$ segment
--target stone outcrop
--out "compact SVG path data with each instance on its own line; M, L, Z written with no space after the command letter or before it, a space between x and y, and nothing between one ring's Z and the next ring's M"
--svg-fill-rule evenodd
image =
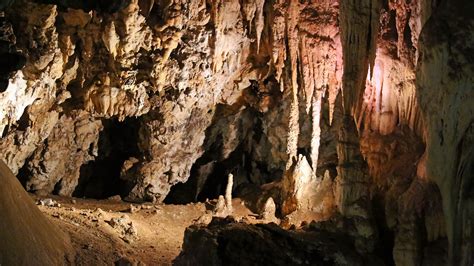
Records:
M26 181L26 189L40 193L49 193L54 190L60 195L67 196L71 196L78 184L79 171L82 165L95 158L98 154L98 136L102 128L101 120L93 120L84 112L72 112L69 117L65 115L60 118L48 137L48 141L44 143L34 151L25 169L28 175L36 177Z
M327 232L315 230L287 231L280 228L274 224L264 224L250 225L229 220L214 219L207 227L200 225L192 226L186 229L182 253L173 261L177 265L192 265L196 263L208 265L234 265L238 264L253 265L261 264L284 265L294 264L309 265L319 264L342 265L363 265L368 262L375 263L380 262L375 258L365 257L355 252L347 239Z
M333 188L334 184L327 170L322 178L315 175L313 170L304 156L300 155L299 154L298 159L285 175L282 181L281 187L281 212L282 216L304 214L312 214L313 218L330 217L335 209L335 207Z

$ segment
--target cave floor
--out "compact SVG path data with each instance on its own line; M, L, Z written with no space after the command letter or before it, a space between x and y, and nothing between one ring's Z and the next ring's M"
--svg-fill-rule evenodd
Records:
M171 265L173 260L180 253L185 229L192 224L205 220L209 222L212 217L208 209L212 208L212 203L194 203L185 205L145 204L132 204L117 200L101 200L70 198L55 196L40 197L32 195L35 201L51 199L56 203L50 206L37 205L41 211L54 223L70 235L74 247L76 251L75 264L80 265L112 265L122 259L134 264L159 265ZM233 199L234 215L237 219L250 223L261 222L243 205L239 199ZM135 234L127 239L128 230L125 234L121 227L111 223L112 219L122 217L127 223L132 222Z

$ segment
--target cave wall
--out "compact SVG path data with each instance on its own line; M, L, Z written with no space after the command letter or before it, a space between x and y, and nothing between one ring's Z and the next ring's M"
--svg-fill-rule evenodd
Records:
M236 1L216 2L194 1L134 1L121 11L109 13L84 7L67 6L67 2L51 5L36 2L16 1L5 13L6 19L13 32L17 32L13 43L16 49L23 52L27 59L26 66L11 77L10 85L2 95L2 140L3 158L15 173L21 172L28 190L50 193L58 186L60 195L71 195L78 184L81 166L97 159L97 144L103 120L137 117L139 121L138 136L139 155L125 161L120 178L136 184L128 195L131 200L163 200L173 184L187 181L193 165L216 140L218 136L224 139L222 160L239 145L245 146L244 152L261 166L245 174L258 183L257 171L282 174L290 157L296 157L298 149L305 151L316 166L318 157L322 98L327 94L332 119L341 73L340 41L338 37L337 2L300 4L295 2ZM215 111L218 104L226 106L235 117L230 123L258 124L258 134L246 134L236 128L213 135L211 127L218 128ZM255 121L245 121L248 113L256 117ZM71 153L71 163L60 159ZM287 18L291 18L292 28L286 28ZM25 6L32 11L27 14L21 11Z
M45 194L75 195L110 171L104 168L95 176L93 164L111 159L106 154L116 151L106 145L122 145L134 151L122 155L111 164L123 187L113 189L132 201L164 201L189 202L220 194L228 172L234 174L235 192L247 185L259 186L273 182L284 183L278 207L291 195L295 185L291 173L303 155L310 168L308 191L317 191L326 176L333 191L330 196L341 216L365 226L357 230L344 228L359 240L358 251L372 252L385 234L392 234L393 262L402 265L428 263L432 250L441 247L437 262L469 261L472 248L471 224L472 216L472 107L472 5L466 1L407 0L239 1L130 0L113 7L101 2L78 5L65 1L18 1L6 9L0 38L26 56L26 67L10 74L8 88L0 94L1 157L18 177L28 191ZM134 120L133 127L120 127L122 122ZM119 130L113 142L106 139ZM454 12L440 12L448 6ZM126 141L137 143L127 147Z
M474 109L472 103L473 91L473 35L474 19L471 11L474 9L473 3L468 1L451 1L443 3L438 12L434 13L423 29L420 40L421 49L416 79L420 105L426 122L426 160L422 166L428 178L436 182L441 192L446 220L446 229L450 244L450 260L453 265L467 265L473 263L473 253L472 222L474 218L472 205L473 201L473 150L472 146Z

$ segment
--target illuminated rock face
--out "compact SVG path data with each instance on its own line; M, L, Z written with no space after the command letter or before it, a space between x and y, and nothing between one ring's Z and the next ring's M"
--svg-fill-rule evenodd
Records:
M226 175L233 173L234 194L253 186L259 191L272 187L262 203L272 196L279 216L310 209L319 218L333 216L333 208L345 220L356 221L363 229L341 228L355 238L369 240L367 247L357 246L368 253L379 242L389 242L396 264L422 263L429 253L441 245L439 261L447 261L446 243L449 238L451 259L467 262L469 223L472 219L469 177L472 173L471 138L472 59L470 12L459 12L459 19L438 12L440 0L407 0L237 1L207 1L195 0L153 1L143 0L121 1L115 6L105 7L103 2L67 9L68 1L47 1L59 6L19 0L5 12L7 25L0 38L25 54L27 62L23 70L11 74L8 88L0 94L1 156L29 191L84 196L98 184L119 184L108 193L118 193L132 201L185 202L217 197L225 193ZM471 4L452 0L450 5L472 11ZM453 32L453 41L438 31ZM113 182L102 181L104 175L113 176Z
M457 1L450 5L446 3L438 13L433 14L432 18L427 22L420 39L420 56L417 71L417 91L419 95L419 101L426 124L425 130L426 134L426 175L437 184L441 193L446 221L446 231L450 246L450 261L453 265L472 264L474 260L472 256L473 246L472 237L474 216L473 209L473 187L472 183L473 167L474 107L472 101L474 94L474 70L472 60L474 41L474 17L466 10L474 10L473 3L466 1Z
M225 148L223 154L210 161L225 161L238 147L253 162L250 180L259 183L278 179L291 157L296 157L298 149L309 150L308 159L315 173L319 155L321 111L324 97L329 103L329 120L332 120L336 96L339 90L342 62L337 23L338 3L334 1L300 4L293 1L269 3L262 1L229 1L207 5L201 1L173 1L168 4L134 1L118 12L111 14L89 9L66 9L63 2L58 6L19 1L5 12L15 31L22 30L25 34L17 34L15 48L23 51L28 59L26 67L11 79L10 86L1 96L3 137L1 143L3 157L15 173L19 172L30 190L71 195L80 183L81 166L101 159L100 134L104 121L125 121L129 118L139 117L136 140L139 153L124 159L127 163L121 172L121 179L133 186L128 189L129 199L163 201L173 184L189 180L192 166L222 139ZM223 124L218 124L223 113L232 114L229 129L222 130ZM70 155L74 163L56 162L61 157L56 149ZM89 129L73 130L84 123L86 118L92 124ZM24 5L32 11L28 14L20 12Z
M3 241L0 245L0 262L4 265L30 265L34 264L51 265L60 265L71 263L74 259L74 254L69 236L63 232L47 218L41 212L6 165L0 161L0 179L2 183L0 190L1 194L0 209L2 216L0 223L1 228L0 235Z

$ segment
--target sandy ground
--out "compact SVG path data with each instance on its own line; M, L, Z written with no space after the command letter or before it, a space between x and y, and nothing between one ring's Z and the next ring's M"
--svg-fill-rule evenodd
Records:
M46 206L38 205L41 211L63 230L69 234L76 251L75 264L80 265L112 265L121 259L126 259L134 264L143 265L171 265L174 258L180 253L185 229L190 225L197 222L199 218L210 221L211 216L207 210L212 208L211 204L199 203L183 205L143 204L132 204L116 200L96 200L58 197L58 196L39 197L32 195L35 201L51 199L55 202L54 206ZM134 241L127 242L122 231L111 226L111 219L120 217L132 223L136 233ZM234 218L251 223L260 222L238 199L233 199Z

